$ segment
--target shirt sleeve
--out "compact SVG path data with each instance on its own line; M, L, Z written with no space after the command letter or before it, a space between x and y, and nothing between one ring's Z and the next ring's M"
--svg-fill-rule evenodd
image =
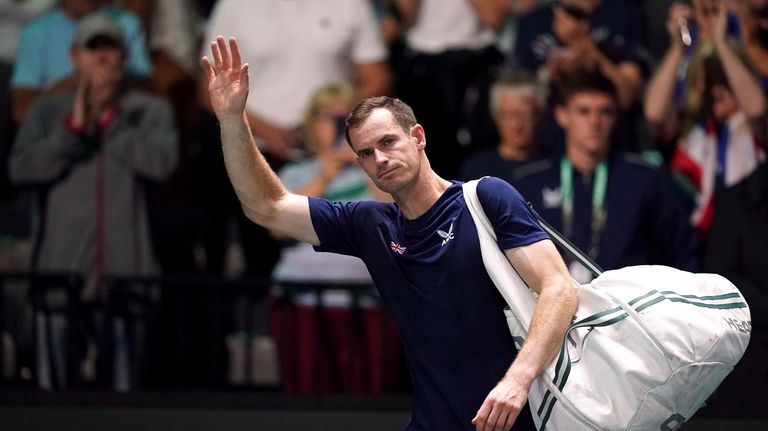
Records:
M319 198L309 197L310 216L316 233L320 241L320 245L314 247L315 251L330 252L359 257L358 236L355 225L356 217L361 209L362 202L338 203Z
M490 222L493 226L497 237L497 242L502 251L534 243L549 238L533 215L518 191L508 183L498 178L488 177L479 181L477 189L478 198Z
M367 1L355 1L355 13L352 22L355 27L355 35L352 39L351 60L356 64L379 62L387 60L387 51L385 47L379 30L380 26L376 20L371 2Z
M60 100L62 96L54 96L42 96L33 103L25 120L21 126L9 154L8 165L9 178L12 184L23 186L51 184L58 179L73 166L87 156L85 137L66 128L64 110L56 106L56 101Z

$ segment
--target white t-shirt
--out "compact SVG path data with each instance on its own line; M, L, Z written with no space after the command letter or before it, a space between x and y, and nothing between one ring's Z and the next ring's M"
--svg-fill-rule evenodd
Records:
M417 20L407 33L407 41L410 48L418 52L427 53L437 53L451 49L477 49L489 46L495 42L495 34L493 30L482 22L468 0L422 0Z
M247 103L248 111L282 127L294 127L300 124L310 97L320 86L352 80L351 65L385 61L387 54L369 0L220 0L213 11L208 25L204 55L210 56L210 42L218 35L237 37L243 59L250 67L250 96Z

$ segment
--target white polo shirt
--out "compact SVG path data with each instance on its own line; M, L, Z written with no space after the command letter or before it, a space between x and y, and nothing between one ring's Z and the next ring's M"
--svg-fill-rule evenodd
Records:
M237 37L243 58L250 66L250 94L247 104L248 111L282 127L295 127L300 124L312 93L324 85L352 80L351 66L357 64L386 61L387 55L369 0L220 0L213 11L208 25L204 55L210 56L209 42L218 35Z
M409 47L417 52L435 54L451 49L478 49L487 47L495 42L495 32L482 22L468 0L422 0L417 19L413 26L407 32L407 40Z

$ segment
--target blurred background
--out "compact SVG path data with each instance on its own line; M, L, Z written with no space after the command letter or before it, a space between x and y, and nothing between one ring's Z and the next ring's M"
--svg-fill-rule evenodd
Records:
M256 142L287 187L295 192L340 201L392 199L373 187L344 140L344 118L360 97L395 95L412 106L429 139L428 154L436 173L447 179L466 180L492 174L508 181L605 269L642 264L660 264L725 275L741 289L753 310L752 342L740 364L684 430L768 429L768 179L765 156L768 127L768 0L163 0L0 0L0 421L4 430L87 429L205 430L210 429L402 429L409 417L411 384L397 332L361 260L313 251L311 247L262 229L245 218L224 170L217 122L211 111L199 59L217 35L236 36L251 74L247 117ZM615 87L619 103L604 131L612 159L640 167L609 178L605 229L589 222L564 224L548 171L562 161L572 132L557 116L569 78L582 72L599 73ZM590 274L568 261L573 276L587 283Z

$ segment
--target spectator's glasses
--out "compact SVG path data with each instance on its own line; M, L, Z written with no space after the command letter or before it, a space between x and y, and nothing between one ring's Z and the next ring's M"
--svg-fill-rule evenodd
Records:
M589 20L592 15L588 12L575 5L567 3L559 0L556 4L567 14L573 18L577 20Z
M88 40L85 44L85 48L89 50L108 49L121 49L121 44L117 41L111 37L104 35L96 35Z

